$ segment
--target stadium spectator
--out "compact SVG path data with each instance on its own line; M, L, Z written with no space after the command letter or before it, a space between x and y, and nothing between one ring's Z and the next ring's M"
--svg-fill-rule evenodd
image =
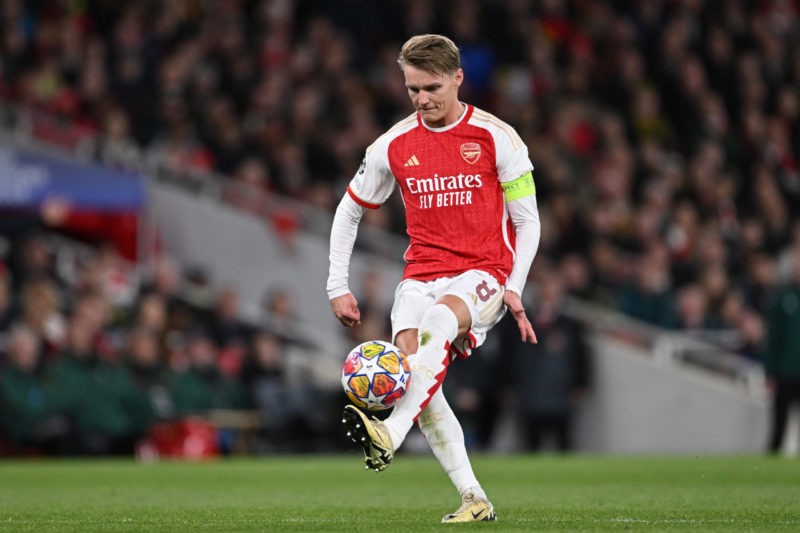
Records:
M780 282L790 279L793 275L794 270L796 263L796 250L800 250L800 220L794 222L792 230L792 236L791 240L784 249L780 252L776 258L776 279Z
M44 344L45 355L50 355L61 346L64 340L66 331L66 320L62 311L63 304L62 294L57 285L51 278L45 277L29 278L22 286L20 290L20 310L19 321L32 329Z
M325 422L323 413L328 414L328 409L322 408L325 404L320 397L322 393L307 383L300 383L290 378L287 366L287 345L277 336L262 329L254 333L242 375L250 405L258 411L261 422L261 427L258 432L258 448L260 452L287 452L314 451L319 449L322 433L330 428L330 424Z
M227 376L220 364L221 359L210 333L204 325L194 325L185 339L184 358L170 380L170 386L178 418L189 419L196 417L211 417L220 412L225 420L229 411L246 408L246 393L242 383L235 377ZM217 445L221 453L227 454L232 452L238 438L238 430L234 427L220 427L216 433ZM222 421L222 426L228 425Z
M763 250L753 253L743 260L745 270L742 274L741 286L745 296L747 305L751 310L759 314L766 316L778 282L777 260Z
M97 332L83 316L74 315L69 319L66 343L63 350L57 354L47 376L56 404L71 417L75 425L75 442L78 453L89 455L132 455L136 441L142 436L135 414L139 409L143 399L137 392L125 368L119 363L102 357L93 343Z
M768 450L772 453L779 453L783 445L788 418L791 406L800 402L800 251L795 250L795 267L793 276L777 294L770 308L767 320L767 337L764 353L764 366L768 379L768 385L773 394L772 403L772 421L768 444Z
M0 261L0 335L8 331L13 321L15 313L12 290L12 280L5 264Z
M0 375L0 403L3 413L0 422L2 436L13 453L45 453L61 455L70 452L71 422L56 402L48 384L44 377L44 366L42 362L40 340L33 330L23 325L16 325L10 330L6 355L6 361Z
M212 339L219 350L235 347L245 347L249 342L250 329L241 318L238 290L232 287L224 287L218 291L215 304L209 315L207 326Z
M194 327L188 334L185 347L188 367L175 373L170 381L178 416L185 416L202 414L215 409L224 410L244 407L244 393L240 384L226 377L218 367L218 352L209 333L202 327Z
M665 246L654 243L651 247L635 260L633 279L620 290L619 301L620 309L627 314L653 324L668 328L675 327L675 313L671 291L671 282L666 255Z
M735 352L755 362L761 362L766 336L766 324L763 315L757 313L748 309L743 309L741 313L733 324L736 328L738 337L737 342L734 348Z
M300 317L298 317L292 293L288 289L281 287L276 287L267 291L263 299L263 328L267 331L276 335L284 342L305 347L310 347L312 343L302 332L300 328Z
M558 263L563 278L566 293L585 300L591 300L591 273L588 258L581 254L577 253L570 253L563 256Z
M115 310L102 293L88 290L80 292L76 290L73 295L69 320L76 320L83 324L85 329L92 332L92 342L100 354L111 359L115 358L117 346L113 338L120 328L124 327L123 323L112 324L115 312L120 314L120 310Z
M537 329L538 344L532 345L520 342L518 336L514 334L514 324L506 320L501 327L503 332L500 353L509 358L511 367L508 378L514 388L523 448L532 451L556 450L562 452L574 450L573 426L574 414L590 385L590 355L581 323L563 314L565 288L564 279L558 270L537 268L536 277L537 283L534 298L526 298L526 306Z
M218 365L225 375L234 379L238 379L254 329L241 318L241 314L238 291L232 287L223 287L218 293L215 305L208 315L207 326L211 337L219 353Z
M120 357L126 367L132 383L136 390L139 401L134 404L132 412L137 432L143 435L147 433L151 426L158 421L173 420L176 415L176 409L170 388L169 371L164 358L159 351L158 338L155 331L144 325L130 327L126 334L125 346Z
M171 364L177 363L179 367L182 356L181 340L190 327L201 320L206 311L191 302L191 298L187 297L185 290L187 284L184 279L186 273L170 256L161 256L156 259L151 271L145 276L139 292L139 301L137 302L134 321L148 326L158 332L163 354Z
M161 348L166 349L166 338L168 322L168 317L167 300L163 294L154 291L141 294L132 314L132 327L142 327L147 329L157 336Z
M271 181L269 169L261 159L254 157L249 157L240 162L236 167L231 176L231 180L226 184L223 193L223 200L230 205L265 219L269 216L269 212L271 205Z
M83 144L78 149L78 153L84 156L98 161L107 166L124 169L136 169L142 166L141 158L143 149L130 134L130 121L126 111L120 107L113 107L103 113L101 135L84 140Z
M696 284L687 284L679 289L677 293L676 306L676 327L683 330L697 332L712 328L708 311L708 300L707 295L703 288Z
M707 300L708 328L719 328L724 325L723 308L726 299L731 289L731 285L730 278L723 266L711 264L702 270L700 276L700 283L705 293Z
M21 288L28 280L45 279L57 280L55 265L56 259L54 250L46 232L38 226L38 216L35 222L31 222L32 226L24 222L24 228L18 231L14 229L6 228L5 235L11 237L8 266L11 277L17 289Z
M294 402L290 401L292 394L292 388L287 380L284 356L284 347L279 338L261 329L253 334L242 374L249 404L258 410L263 425L259 433L259 446L263 446L271 451L291 441L290 436L292 429L292 417Z

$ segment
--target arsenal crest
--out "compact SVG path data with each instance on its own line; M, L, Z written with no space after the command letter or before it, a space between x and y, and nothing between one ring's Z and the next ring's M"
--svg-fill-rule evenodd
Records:
M481 149L480 144L472 142L462 144L460 148L460 153L462 157L467 163L472 164L477 162L481 155Z

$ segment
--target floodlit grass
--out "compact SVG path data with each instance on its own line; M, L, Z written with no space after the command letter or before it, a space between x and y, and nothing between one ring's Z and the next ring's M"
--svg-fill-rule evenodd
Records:
M0 459L0 531L351 531L416 532L465 527L439 524L442 515L460 505L457 495L433 457L400 455L388 471L378 474L364 470L357 454L323 457L307 456L222 460L204 463L172 463L142 464L131 461L39 461L15 462ZM759 531L800 531L800 461L773 457L717 457L477 456L473 463L499 514L497 523L465 525L466 529L506 530Z

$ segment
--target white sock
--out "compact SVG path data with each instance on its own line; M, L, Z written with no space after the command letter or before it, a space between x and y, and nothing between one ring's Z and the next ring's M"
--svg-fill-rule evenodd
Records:
M396 405L392 413L384 422L389 432L395 450L399 448L413 424L440 386L444 378L449 360L448 346L456 338L458 331L458 322L454 313L445 304L436 304L427 310L422 319L418 331L419 346L416 354L411 357L411 375L408 388L404 396Z
M476 478L471 466L466 450L463 431L456 417L446 400L441 388L438 389L419 418L419 425L434 454L458 491L462 498L471 493L476 497L487 498Z

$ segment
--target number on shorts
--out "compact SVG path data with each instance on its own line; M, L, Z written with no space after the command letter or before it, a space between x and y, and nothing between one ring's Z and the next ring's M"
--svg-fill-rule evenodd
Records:
M476 286L476 292L479 299L483 302L490 300L491 296L497 293L497 289L489 287L488 282L485 280Z

